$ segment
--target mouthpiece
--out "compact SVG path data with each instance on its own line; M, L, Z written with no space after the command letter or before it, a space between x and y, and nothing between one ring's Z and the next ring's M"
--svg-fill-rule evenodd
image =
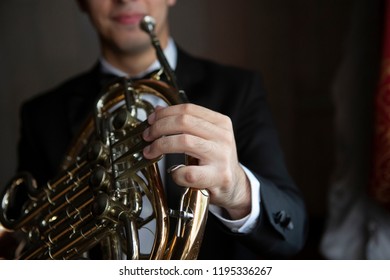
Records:
M152 16L147 15L141 20L140 24L140 28L144 31L150 36L151 42L153 46L155 49L158 60L159 61L164 72L168 80L174 88L176 88L182 96L183 100L187 101L184 91L180 90L177 83L175 75L168 62L161 47L160 42L156 35L154 31L155 27L155 20Z
M155 21L153 17L146 15L142 20L140 24L141 29L150 34L154 32L155 25Z

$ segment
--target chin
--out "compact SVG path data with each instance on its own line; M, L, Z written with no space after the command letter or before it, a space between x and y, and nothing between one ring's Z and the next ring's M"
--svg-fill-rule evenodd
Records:
M125 38L120 45L122 46L122 48L127 50L130 51L138 52L143 51L151 47L152 46L151 43L150 38L145 34L141 34L138 36L133 36Z

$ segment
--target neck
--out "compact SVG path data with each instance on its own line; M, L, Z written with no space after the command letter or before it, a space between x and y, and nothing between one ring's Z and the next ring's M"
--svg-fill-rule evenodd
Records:
M124 53L119 53L108 51L102 51L102 56L113 66L126 73L130 76L135 76L140 73L144 71L156 60L156 56L153 48L149 48L141 53L134 54Z

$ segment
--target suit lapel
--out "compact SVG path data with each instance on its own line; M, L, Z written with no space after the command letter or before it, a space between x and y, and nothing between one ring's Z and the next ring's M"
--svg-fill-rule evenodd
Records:
M76 83L74 83L79 85L70 90L70 96L68 100L68 104L69 108L68 113L68 121L72 136L75 137L79 132L79 131L89 115L94 111L94 106L97 100L101 93L104 83L108 81L104 79L104 76L100 72L100 67L98 62L90 71L83 75L78 78Z

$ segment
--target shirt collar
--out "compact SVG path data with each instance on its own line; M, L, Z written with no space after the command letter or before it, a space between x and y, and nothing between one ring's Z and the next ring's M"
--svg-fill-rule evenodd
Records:
M173 40L170 36L167 46L164 50L164 54L166 57L169 64L173 70L176 68L177 62L177 49L176 45ZM105 58L101 57L100 56L100 61L101 69L102 73L107 74L112 74L116 76L123 77L128 77L128 74L110 64ZM155 60L148 68L148 69L143 72L137 75L130 78L139 78L145 76L145 75L161 68L159 60Z

